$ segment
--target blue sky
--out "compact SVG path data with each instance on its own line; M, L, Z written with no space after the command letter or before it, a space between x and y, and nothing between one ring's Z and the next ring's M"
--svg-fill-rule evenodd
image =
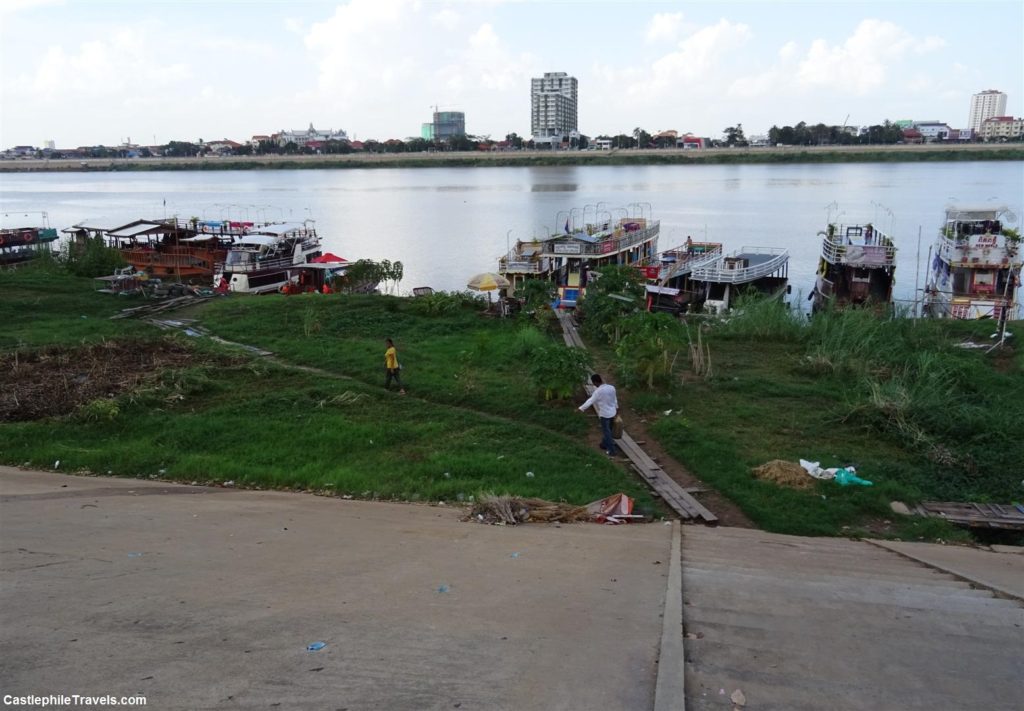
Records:
M308 126L343 129L361 139L416 136L434 105L465 112L468 132L481 135L529 134L529 79L546 71L566 71L579 79L579 129L588 136L671 129L718 137L726 126L742 123L748 135L795 122L866 125L889 119L938 119L956 128L965 125L972 93L995 88L1008 94L1007 114L1021 115L1024 90L1024 4L1018 0L990 2L556 2L352 0L345 2L103 2L92 0L5 0L0 6L0 147L54 140L61 147L96 144L230 138L243 141L252 135Z

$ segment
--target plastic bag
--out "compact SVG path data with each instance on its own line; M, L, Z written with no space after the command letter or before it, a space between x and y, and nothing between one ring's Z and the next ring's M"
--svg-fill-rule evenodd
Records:
M836 473L834 479L837 483L843 486L853 485L872 486L873 482L861 478L857 476L856 471L853 467L839 469Z
M621 439L623 435L623 422L622 418L618 415L616 415L613 420L612 425L612 435L614 439Z

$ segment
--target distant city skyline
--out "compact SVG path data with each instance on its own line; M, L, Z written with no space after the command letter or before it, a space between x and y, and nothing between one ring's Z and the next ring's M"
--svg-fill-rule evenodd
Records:
M673 129L718 138L725 127L742 124L747 135L766 133L773 124L872 125L887 119L935 119L965 129L973 95L993 88L1007 95L1006 113L1020 116L1024 68L1012 52L974 50L1019 47L1024 21L1024 4L1017 1L865 3L849 2L751 2L565 3L354 0L347 2L145 2L66 0L6 0L0 7L0 147L53 143L60 148L131 141L145 145L178 140L247 140L253 135L314 126L332 127L360 140L416 137L434 108L465 113L467 133L501 139L508 133L531 136L531 78L562 71L578 80L578 129L587 136Z

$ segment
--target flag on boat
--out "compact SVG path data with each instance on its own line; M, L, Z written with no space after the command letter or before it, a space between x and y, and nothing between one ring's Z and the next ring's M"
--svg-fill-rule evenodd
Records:
M564 230L566 234L570 234L570 223L568 217L566 222Z

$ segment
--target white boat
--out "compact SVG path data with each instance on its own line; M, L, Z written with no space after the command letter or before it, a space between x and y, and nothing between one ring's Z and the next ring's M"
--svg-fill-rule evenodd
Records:
M788 251L781 248L769 248L753 246L746 246L726 256L721 256L710 263L692 269L688 278L694 289L694 304L703 304L706 310L720 313L726 311L731 307L733 299L744 291L755 290L761 293L781 296L782 292L788 289Z
M1021 274L1021 239L1018 230L1007 227L1007 223L1015 223L1017 218L1007 207L980 206L976 207L947 207L944 222L934 246L924 298L924 315L937 318L975 319L988 318L999 320L1016 318L1018 292Z
M314 265L311 261L320 256L320 240L314 228L312 219L303 222L273 223L252 228L249 233L238 239L231 247L226 256L222 273L215 276L214 285L221 285L221 279L225 280L230 291L248 293L268 293L282 291L288 284L296 284L312 270L324 265Z

